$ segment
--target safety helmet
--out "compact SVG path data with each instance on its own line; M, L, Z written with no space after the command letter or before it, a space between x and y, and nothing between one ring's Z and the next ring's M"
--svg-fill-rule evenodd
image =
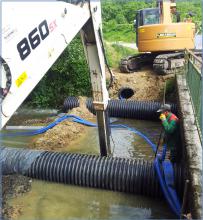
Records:
M171 111L171 105L169 104L162 104L161 107L156 111L158 112Z
M170 6L171 8L176 7L176 3L171 3Z

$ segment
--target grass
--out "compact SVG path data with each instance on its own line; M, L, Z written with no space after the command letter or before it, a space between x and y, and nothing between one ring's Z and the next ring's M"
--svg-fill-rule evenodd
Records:
M136 34L134 30L133 25L129 24L118 24L104 23L103 28L103 32L104 38L105 40L113 42L120 41L132 43L135 43L136 41Z
M134 28L132 24L118 24L114 22L103 22L103 35L106 42L105 44L105 48L108 62L110 66L110 67L117 68L119 67L119 63L121 59L122 58L127 56L132 55L137 53L137 50L122 46L115 43L111 44L109 43L112 42L116 42L120 41L130 43L136 43L136 34L134 30Z
M165 90L166 88L165 95L166 101L170 102L174 102L174 104L177 100L176 99L176 90L175 81L175 77L172 78L167 80L166 82L166 86Z
M119 63L121 59L122 58L127 56L132 55L137 53L137 50L122 46L115 43L111 44L109 43L112 42L116 42L121 41L129 43L136 43L136 34L134 28L132 24L116 24L118 23L111 21L113 22L103 22L103 36L106 42L105 44L105 48L108 62L110 67L117 68L119 67Z
M113 44L109 44L105 43L105 48L108 62L110 67L117 68L119 67L119 63L121 59L122 58L127 56L132 55L137 53L137 50L121 46L122 45Z

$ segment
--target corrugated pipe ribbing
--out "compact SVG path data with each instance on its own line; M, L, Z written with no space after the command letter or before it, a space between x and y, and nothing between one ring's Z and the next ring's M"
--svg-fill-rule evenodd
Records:
M71 154L63 153L45 152L33 162L27 173L30 177L49 181L95 188L108 189L108 190L124 192L137 194L154 197L161 197L162 193L155 172L153 163L148 161L127 159L123 158L103 157L92 155ZM176 186L180 191L182 175L180 168L176 168ZM182 194L181 191L178 192Z
M69 96L71 97L67 97L64 102L63 107L63 112L68 112L68 110L70 110L76 107L79 107L80 103L79 104L79 99L77 97Z
M153 162L141 160L136 160L123 158L103 157L92 155L88 155L67 153L63 153L43 151L37 151L22 149L1 148L0 157L2 164L2 168L3 174L12 174L16 173L42 180L88 187L98 188L142 195L154 197L163 197L154 168ZM183 175L181 167L175 165L174 169L175 173L175 186L179 194L182 195L183 185Z
M157 120L159 119L159 115L156 111L161 107L162 103L153 101L134 101L128 100L130 101L124 100L111 100L108 102L108 106L109 116L112 117L132 118L140 120ZM92 99L87 99L86 104L86 106L91 113L96 114L93 104ZM177 114L177 108L175 104L170 104L172 109L173 113Z

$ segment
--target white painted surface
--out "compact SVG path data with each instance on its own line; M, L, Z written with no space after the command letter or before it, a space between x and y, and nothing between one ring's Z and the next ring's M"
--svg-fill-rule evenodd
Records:
M0 129L3 127L16 110L30 93L68 45L77 34L89 18L90 16L88 4L86 4L82 7L62 2L2 2L2 56L10 68L12 79L12 84L9 92L4 99L1 106L1 121ZM44 22L47 24L45 25L39 26ZM1 75L6 74L2 70ZM43 39L46 34L47 32L49 34ZM18 45L21 44L20 51ZM21 57L25 55L28 55L23 58ZM25 43L21 43L24 39ZM38 39L34 40L36 36Z
M195 38L195 48L198 49L202 49L202 35L196 35Z

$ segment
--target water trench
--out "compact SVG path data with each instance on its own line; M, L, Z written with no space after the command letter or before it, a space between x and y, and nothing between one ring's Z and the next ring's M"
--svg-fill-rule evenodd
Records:
M33 180L32 185L32 189L30 192L16 198L8 200L10 205L22 207L22 212L17 219L79 219L83 220L88 219L143 219L150 218L155 219L160 218L174 218L174 217L164 200L136 195L127 193L117 192L111 192L111 191L59 184L41 181ZM120 129L116 129L112 131L111 144L114 150L114 156L119 157L153 160L153 154L151 149L145 141L138 136L133 134L126 130ZM76 153L99 154L99 149L98 144L97 129L93 128L87 128L87 134L81 138L71 146L69 146L69 153ZM118 123L128 124L129 126L134 127L148 135L157 144L160 130L160 124L156 122L132 120L118 119ZM17 145L25 147L33 139L30 137L25 138L19 137L15 137L10 146L13 147L15 142L24 143L24 145ZM8 139L4 138L2 141L2 145L9 146Z

